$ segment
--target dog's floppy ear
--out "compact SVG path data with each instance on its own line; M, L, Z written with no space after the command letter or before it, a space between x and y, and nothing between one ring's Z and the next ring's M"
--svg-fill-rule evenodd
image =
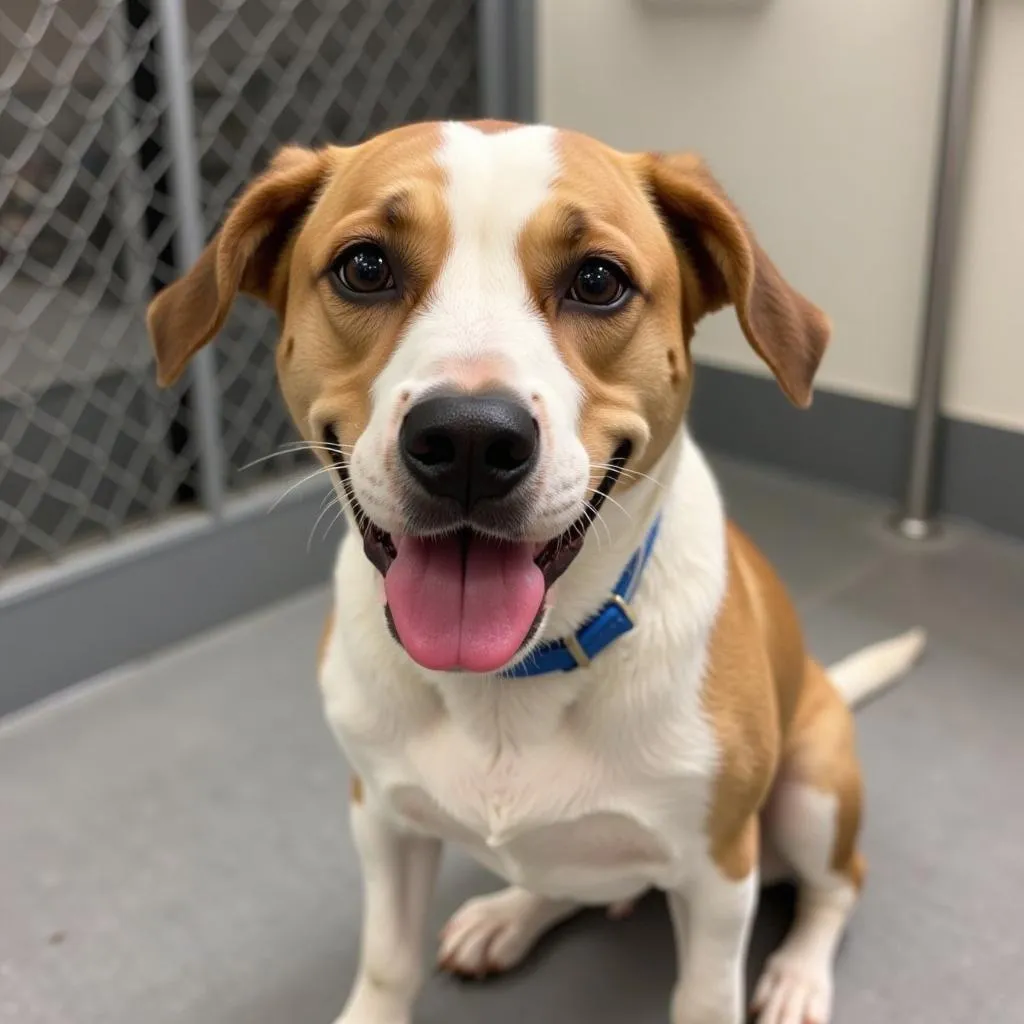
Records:
M812 382L829 340L830 324L824 313L791 287L761 248L749 228L700 159L692 155L668 156L654 155L649 158L648 173L652 194L691 273L683 273L684 313L688 337L699 318L731 302L747 341L772 371L783 391L796 406L806 407L811 403Z
M222 226L187 274L158 293L148 307L147 322L156 357L158 383L163 386L173 384L180 376L192 355L218 334L239 291L253 295L282 312L287 278L287 262L283 257L296 228L313 201L327 173L327 154L288 146L279 152L266 171L243 192Z

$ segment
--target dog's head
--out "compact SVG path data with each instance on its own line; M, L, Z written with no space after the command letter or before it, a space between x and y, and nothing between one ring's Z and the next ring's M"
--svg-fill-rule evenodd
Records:
M275 308L282 326L277 361L281 388L298 428L335 470L336 482L384 584L393 630L412 658L428 668L493 672L518 656L542 620L550 588L580 550L602 501L653 467L680 428L691 389L690 339L701 317L731 303L746 337L796 405L806 405L828 335L827 319L786 283L701 162L696 157L622 154L582 135L545 128L481 123L409 126L351 148L285 149L245 192L189 274L156 296L148 314L161 382L174 382L195 352L218 332L238 291L253 295Z

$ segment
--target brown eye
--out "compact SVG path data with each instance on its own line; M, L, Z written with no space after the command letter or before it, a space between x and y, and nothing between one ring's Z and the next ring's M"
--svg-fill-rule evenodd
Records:
M592 258L585 260L579 268L567 295L570 300L584 305L598 307L611 307L616 305L627 296L631 289L630 283L624 272L615 264L609 260L600 258Z
M369 296L391 291L395 288L394 277L385 253L381 247L372 243L361 243L344 250L333 265L332 270L337 280L346 291L361 296Z

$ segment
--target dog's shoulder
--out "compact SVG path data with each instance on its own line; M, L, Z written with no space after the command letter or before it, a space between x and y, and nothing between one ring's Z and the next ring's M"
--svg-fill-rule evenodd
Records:
M729 561L729 580L726 597L732 601L725 611L736 619L732 624L748 635L747 646L759 659L763 658L777 706L778 719L783 729L787 726L795 709L806 663L806 653L800 621L787 589L768 560L753 541L734 522L727 523L727 546Z
M719 764L709 815L708 828L712 849L727 857L771 789L783 747L786 728L798 700L806 659L798 618L786 590L764 555L735 524L729 523L726 530L727 578L725 592L709 643L703 701L713 725L719 753Z

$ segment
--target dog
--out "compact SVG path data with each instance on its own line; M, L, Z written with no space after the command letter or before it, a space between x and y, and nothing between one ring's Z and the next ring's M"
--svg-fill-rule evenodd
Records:
M544 932L588 904L622 909L651 888L666 893L680 952L670 1011L672 1024L738 1024L745 1016L744 959L761 883L785 874L799 884L798 917L755 989L760 1024L826 1024L832 1011L834 954L863 882L866 865L857 845L863 794L850 707L906 672L923 648L920 631L883 642L826 671L806 652L795 611L766 558L727 518L713 474L685 424L695 374L689 344L702 317L730 304L748 341L795 405L806 407L831 328L823 313L788 284L701 160L692 155L624 154L574 131L483 121L408 125L349 148L285 148L242 195L191 271L156 296L147 315L161 383L176 381L194 352L215 337L239 291L270 304L282 325L276 359L282 393L297 427L328 471L349 524L335 567L336 599L322 639L319 674L327 718L352 767L351 825L364 876L363 929L358 973L339 1024L408 1024L423 975L424 927L442 843L458 843L509 884L459 909L440 936L439 964L455 973L477 976L514 967Z

